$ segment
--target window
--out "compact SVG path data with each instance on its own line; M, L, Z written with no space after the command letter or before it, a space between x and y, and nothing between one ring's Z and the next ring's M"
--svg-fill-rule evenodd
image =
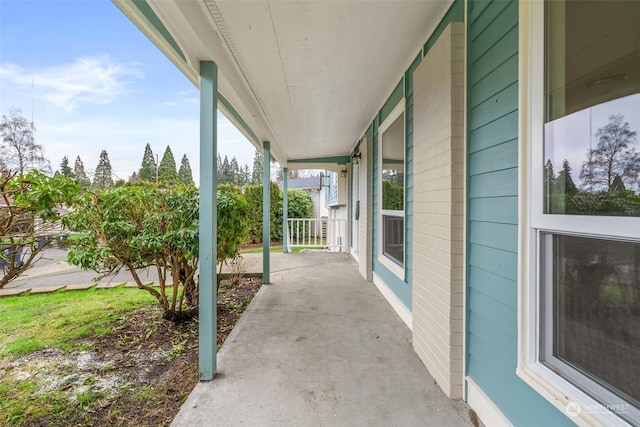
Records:
M380 215L381 221L381 262L401 277L404 273L404 234L405 168L405 136L404 103L400 103L381 125L379 129L380 138L379 151L381 206Z
M592 1L553 1L531 5L531 53L529 116L531 157L529 245L529 289L527 305L536 320L528 324L528 336L536 340L526 355L528 364L544 367L535 370L541 377L546 392L554 388L556 400L579 404L586 417L600 418L614 415L633 423L640 422L640 216L640 70L640 2ZM535 35L538 27L543 27L542 46Z
M639 420L637 409L640 405L640 312L640 243L608 239L583 237L546 232L541 234L542 248L542 324L540 360L547 366L600 402L625 418Z

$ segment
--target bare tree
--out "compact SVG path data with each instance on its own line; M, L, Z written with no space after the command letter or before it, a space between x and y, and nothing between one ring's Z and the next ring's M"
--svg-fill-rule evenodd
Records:
M44 155L44 150L43 146L36 143L35 138L35 128L34 123L29 121L23 117L20 109L14 109L10 111L9 116L3 115L0 124L0 132L2 136L0 155L0 168L17 172L22 175L32 170L37 170L43 173L51 173L51 168L49 160Z
M587 161L583 162L580 178L584 180L585 188L590 191L611 191L615 179L618 175L623 183L629 188L638 189L638 177L640 173L640 156L631 145L635 144L637 132L630 129L628 122L624 122L624 116L619 114L609 116L609 123L598 129L596 133L597 146L587 152Z

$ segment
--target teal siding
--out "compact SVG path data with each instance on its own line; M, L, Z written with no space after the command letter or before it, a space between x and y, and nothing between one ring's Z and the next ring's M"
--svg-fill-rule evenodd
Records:
M520 426L555 425L574 425L569 419L516 376L517 352L517 308L518 168L518 5L516 1L469 1L468 6L467 47L468 162L467 269L467 373L513 424Z
M373 187L372 196L374 201L373 206L373 270L391 289L410 310L412 306L412 294L411 290L413 245L412 236L413 220L412 216L413 208L413 73L436 40L450 22L461 22L464 18L464 2L460 0L455 0L441 21L424 45L422 51L416 57L404 74L403 78L396 86L381 108L374 121L366 131L373 136ZM400 280L383 265L377 261L378 247L379 208L377 202L379 196L378 179L378 127L401 100L404 96L405 102L405 204L405 281Z
M415 70L422 61L422 54L419 54L414 60L405 74L404 82L405 86L405 119L406 139L405 143L406 147L405 160L405 283L412 284L412 270L413 244L412 239L413 217L413 137L414 133L413 118L413 112L414 108L413 103L414 99L413 94L413 75Z
M404 80L401 80L396 86L387 100L383 105L380 110L378 116L378 124L383 123L384 121L395 107L400 102L404 95Z

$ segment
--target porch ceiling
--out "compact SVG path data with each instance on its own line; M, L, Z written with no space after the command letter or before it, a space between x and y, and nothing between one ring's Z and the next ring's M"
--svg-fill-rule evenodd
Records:
M219 107L257 147L261 141L271 141L272 156L285 166L292 159L324 158L348 155L373 119L377 111L396 85L450 4L452 0L386 1L256 1L198 0L194 1L138 0L114 0L117 6L198 86L199 64L200 60L214 60L219 68L219 91L229 103Z

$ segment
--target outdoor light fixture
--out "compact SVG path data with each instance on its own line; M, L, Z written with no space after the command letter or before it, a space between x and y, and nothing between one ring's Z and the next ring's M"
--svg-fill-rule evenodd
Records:
M361 154L359 151L358 153L353 155L353 163L358 165L361 158Z
M341 177L346 177L347 175L347 170L346 168L344 169L340 172Z

